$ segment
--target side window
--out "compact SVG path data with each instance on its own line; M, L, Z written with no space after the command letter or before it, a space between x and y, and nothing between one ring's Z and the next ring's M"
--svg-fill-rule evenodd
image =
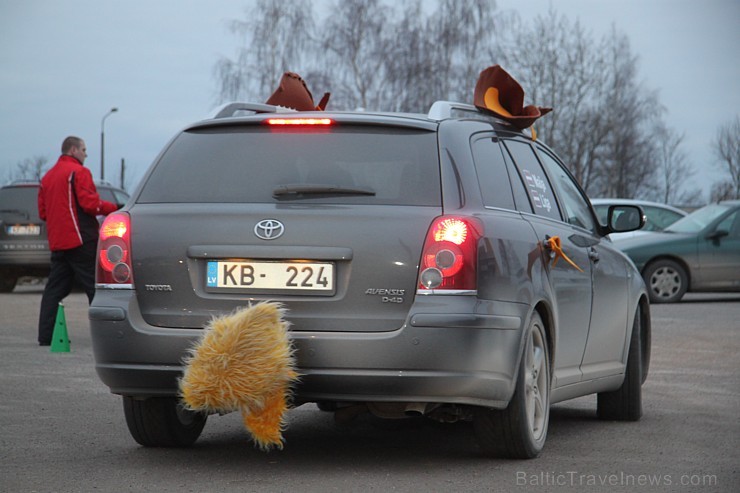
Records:
M500 145L489 136L474 141L472 145L474 161L484 205L488 207L495 207L507 209L515 209L508 173Z
M608 205L594 205L593 208L597 215L599 221L601 225L606 225L607 221Z
M719 223L715 229L716 231L722 230L727 231L730 238L740 238L740 214L736 211L728 216Z
M545 150L539 147L537 153L546 169L552 178L558 189L562 204L565 210L565 220L570 224L592 231L596 230L593 217L587 200L573 178L558 161Z
M123 205L124 204L128 201L129 196L126 194L119 191L114 191L115 199L114 203Z
M542 168L531 146L527 143L510 140L506 140L505 144L514 161L516 166L520 173L534 210L534 213L558 220L561 220L560 212L551 186L546 174Z
M516 209L521 212L534 213L529 197L529 196L522 178L517 170L509 153L505 150L501 148L505 160L511 183Z
M647 218L646 223L642 230L645 231L660 231L683 217L682 215L672 211L650 206L643 206L644 211Z
M106 188L100 187L98 187L97 190L98 194L102 200L108 201L111 202L115 202L115 199L111 190Z

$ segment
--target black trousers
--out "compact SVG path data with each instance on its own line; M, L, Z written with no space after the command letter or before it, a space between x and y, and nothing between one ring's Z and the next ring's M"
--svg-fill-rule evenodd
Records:
M59 303L70 293L76 280L84 289L91 304L95 290L95 258L97 245L95 241L89 241L79 247L72 249L52 252L50 273L43 293L40 310L38 330L38 343L43 344L50 344L52 337Z

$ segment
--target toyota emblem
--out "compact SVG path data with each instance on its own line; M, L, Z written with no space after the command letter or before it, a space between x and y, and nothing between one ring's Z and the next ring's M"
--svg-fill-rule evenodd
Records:
M284 225L280 221L272 219L265 219L257 223L254 228L255 235L261 239L266 240L272 240L280 237L284 232Z

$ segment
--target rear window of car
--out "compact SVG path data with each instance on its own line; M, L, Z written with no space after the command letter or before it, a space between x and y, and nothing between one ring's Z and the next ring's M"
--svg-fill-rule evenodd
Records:
M120 205L125 204L128 199L128 195L121 191L101 186L97 186L96 188L101 199Z
M682 214L666 209L649 206L642 206L646 216L646 223L642 230L645 231L661 231L683 217L685 217Z
M254 125L211 127L184 132L178 136L156 164L137 199L138 203L310 203L408 205L435 206L441 204L441 193L436 133L414 129L349 125L318 129L294 128L276 128ZM306 194L284 194L276 197L274 192L282 188L307 184L343 188L344 193ZM367 194L346 192L348 188L372 192Z
M34 186L14 186L0 189L0 214L7 220L33 220L38 221L38 207L37 203L38 191L38 187Z

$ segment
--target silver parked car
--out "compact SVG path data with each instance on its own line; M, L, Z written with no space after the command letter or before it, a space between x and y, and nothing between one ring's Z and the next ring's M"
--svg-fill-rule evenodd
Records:
M662 231L669 226L688 214L683 210L666 204L642 200L614 198L601 198L590 200L601 224L606 224L609 206L616 205L634 205L638 206L643 210L645 217L645 225L639 230L621 233L614 233L608 236L614 241L621 241L650 232Z
M599 418L636 421L642 415L641 392L650 357L650 321L647 291L631 261L604 238L606 234L642 227L642 212L636 206L619 206L611 215L635 213L632 224L600 226L585 194L552 150L530 136L469 105L438 102L424 115L359 112L290 112L278 107L233 103L213 118L193 124L174 137L151 166L127 206L107 218L101 230L96 297L89 311L97 372L113 393L123 396L125 417L134 440L146 446L187 446L199 437L207 416L184 410L178 399L178 380L183 370L183 357L211 318L261 300L279 301L286 307L301 382L294 389L294 407L313 402L323 410L363 409L382 417L424 416L444 422L471 421L483 452L517 458L538 456L546 440L550 404L597 392Z

